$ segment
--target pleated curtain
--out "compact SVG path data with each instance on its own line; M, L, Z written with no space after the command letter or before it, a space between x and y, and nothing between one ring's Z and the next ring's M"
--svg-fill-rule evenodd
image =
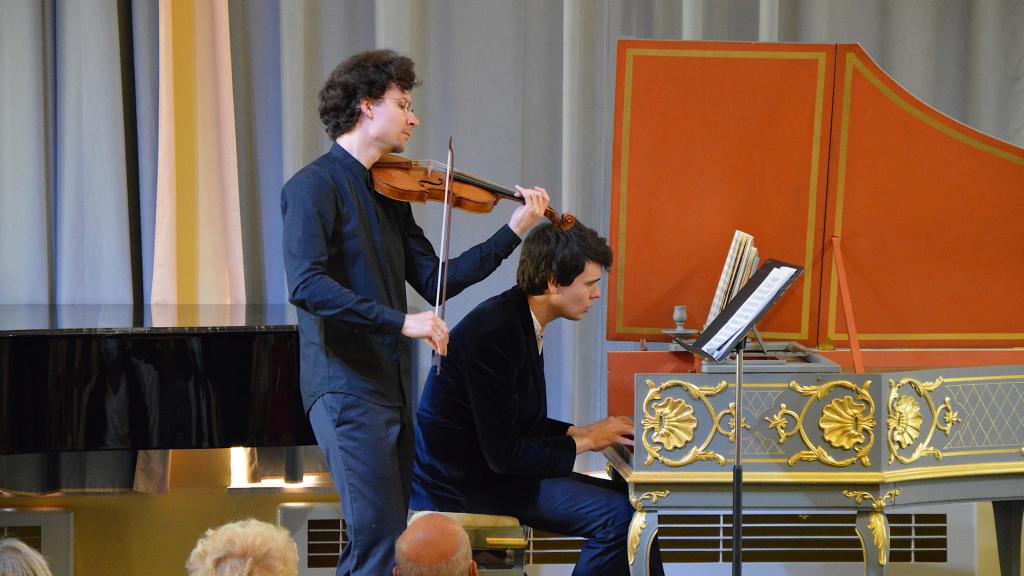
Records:
M545 186L558 210L570 210L601 232L608 230L616 39L634 38L809 42L859 42L901 85L946 114L1015 145L1024 145L1024 3L1014 0L934 2L930 0L725 0L373 0L19 0L0 2L0 305L99 303L285 303L279 196L283 181L330 146L317 117L317 92L330 70L350 53L377 47L392 47L413 57L424 85L413 93L422 123L407 153L416 158L443 158L449 136L455 140L457 166L501 183ZM599 305L584 321L553 324L545 343L551 416L583 423L605 415L606 352L636 348L636 344L604 341L605 309ZM40 472L14 488L25 490L133 486L135 455L106 456L126 462L121 479L96 481L93 472L80 472L73 482L63 482L52 457L0 457L0 487L28 459L41 459ZM513 284L516 254L494 274L451 301L448 322L454 323L479 302ZM488 236L508 219L513 207L501 205L488 216L455 215L453 249L458 251ZM416 217L432 240L440 237L439 209L415 206ZM153 489L159 489L166 458L157 454ZM580 458L581 469L600 468L598 458ZM428 354L423 353L416 378L421 382ZM73 319L56 317L48 325L60 327ZM196 316L176 319L183 322L216 321ZM414 311L427 305L413 294Z

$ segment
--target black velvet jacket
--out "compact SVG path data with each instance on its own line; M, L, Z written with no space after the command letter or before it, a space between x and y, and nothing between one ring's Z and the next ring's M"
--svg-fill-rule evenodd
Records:
M480 304L451 331L447 358L442 358L440 374L430 371L417 413L416 452L411 508L421 510L472 511L470 504L475 498L493 491L495 486L518 477L552 477L570 475L575 459L575 442L566 434L569 424L548 418L543 356L539 354L527 297L519 288L513 288Z

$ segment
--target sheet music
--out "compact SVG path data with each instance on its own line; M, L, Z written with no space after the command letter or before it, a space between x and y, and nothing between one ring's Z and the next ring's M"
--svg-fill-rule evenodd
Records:
M753 241L753 237L737 229L734 234L707 318L705 328L710 325L725 306L733 293L731 289L737 273L737 268L741 268L741 261L745 251Z
M718 333L713 336L701 349L705 352L716 357L720 356L724 347L734 339L739 331L744 329L752 319L758 316L772 300L789 279L793 277L797 270L791 267L781 266L771 270L754 292L733 315Z
M720 314L727 304L730 301L736 296L752 275L756 268L755 261L757 258L758 249L753 245L753 238L751 237L750 241L746 248L741 252L738 269L731 288L728 293L726 302L723 302L718 312Z

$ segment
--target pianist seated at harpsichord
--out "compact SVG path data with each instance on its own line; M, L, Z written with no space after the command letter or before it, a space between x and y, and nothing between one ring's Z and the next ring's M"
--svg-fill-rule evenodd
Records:
M573 575L628 575L627 532L633 513L624 485L573 473L576 455L588 451L599 451L614 444L632 445L633 424L627 417L613 417L582 427L548 418L543 359L543 333L549 322L562 318L577 321L586 315L600 295L600 280L612 263L612 253L605 240L579 222L567 231L546 223L535 228L523 243L516 286L481 303L451 331L447 356L428 377L417 414L416 452L411 509L508 515L533 528L587 539ZM652 548L651 574L663 574L657 543Z

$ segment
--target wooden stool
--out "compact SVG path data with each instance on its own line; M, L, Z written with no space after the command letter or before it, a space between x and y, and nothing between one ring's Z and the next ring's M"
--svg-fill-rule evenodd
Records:
M525 550L528 543L527 528L521 525L516 517L467 513L445 512L436 512L447 516L458 522L468 534L473 552L473 558L477 562L479 573L496 576L522 576L525 571ZM435 513L431 511L410 512L409 523L426 514Z

